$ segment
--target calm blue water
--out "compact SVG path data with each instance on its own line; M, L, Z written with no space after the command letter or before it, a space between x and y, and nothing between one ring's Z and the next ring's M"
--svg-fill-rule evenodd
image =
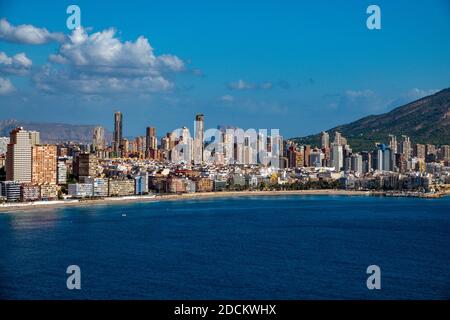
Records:
M8 214L0 214L0 299L52 299L119 299L123 298L148 299L427 299L450 299L450 197L434 200L418 199L333 196L281 196L277 197L256 197L164 202L54 209L45 211ZM82 289L70 291L66 288L66 267L73 264L80 265L82 277ZM381 290L369 291L366 286L366 267L373 264L381 267Z

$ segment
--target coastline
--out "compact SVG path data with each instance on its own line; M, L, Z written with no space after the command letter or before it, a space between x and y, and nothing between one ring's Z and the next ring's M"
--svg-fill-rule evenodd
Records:
M26 211L35 211L45 209L52 209L77 206L108 205L133 203L138 202L147 202L170 201L203 199L214 198L237 197L262 196L302 195L331 195L354 196L363 196L382 195L382 192L366 191L334 190L330 189L322 189L320 190L295 190L273 191L232 191L210 192L187 193L179 194L172 194L137 196L119 197L95 199L71 200L63 200L44 202L45 201L25 203L12 203L5 205L0 205L0 214L5 213L21 212Z
M77 207L97 205L104 205L104 206L142 202L176 201L183 200L189 200L234 197L269 196L304 195L327 195L350 196L388 196L384 191L362 191L346 190L324 189L317 189L315 190L292 190L270 191L232 191L206 192L175 194L161 194L137 196L112 197L108 198L72 200L45 201L25 203L12 203L5 205L0 205L0 214L5 213L11 213L29 211L39 211L45 209L54 209L68 207ZM431 196L423 198L436 198L440 196Z

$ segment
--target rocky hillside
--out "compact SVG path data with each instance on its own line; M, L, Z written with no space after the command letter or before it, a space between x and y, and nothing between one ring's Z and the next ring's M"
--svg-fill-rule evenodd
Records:
M371 150L376 142L388 142L388 134L394 134L400 137L402 135L408 135L411 139L413 143L429 143L439 145L450 144L450 87L434 94L396 108L384 114L368 116L348 124L337 126L326 131L330 134L330 140L332 140L335 131L341 132L347 139L354 151ZM320 145L320 134L291 139L303 144Z

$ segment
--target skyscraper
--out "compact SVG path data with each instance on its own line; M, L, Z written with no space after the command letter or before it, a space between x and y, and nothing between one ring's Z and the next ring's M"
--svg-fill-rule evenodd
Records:
M93 154L85 153L81 153L76 157L75 161L75 165L74 172L79 180L82 177L96 177L97 168L98 162L97 157Z
M329 148L330 144L329 139L329 135L328 133L323 131L321 134L321 148Z
M146 137L140 136L139 136L135 138L136 147L138 155L139 158L145 157L144 156L146 152Z
M195 118L195 122L194 143L194 162L195 164L199 164L203 163L204 159L203 157L204 135L204 115L202 114L197 114Z
M40 144L40 133L37 131L29 131L29 135L30 139L32 145L36 145Z
M120 142L120 148L119 146L120 152L120 156L123 157L127 157L129 156L130 148L129 140L126 138L122 138Z
M311 146L309 145L305 145L304 148L304 163L305 167L309 167L310 165L310 160Z
M399 149L398 152L403 154L407 160L408 159L411 157L411 142L409 137L405 135L401 135L403 139L399 145Z
M363 159L362 155L358 154L352 154L350 157L351 165L351 167L350 165L352 171L361 174L364 172L363 163Z
M370 152L364 151L362 152L361 152L363 164L363 173L366 173L372 170L372 155Z
M342 145L339 144L335 142L335 143L332 144L331 149L331 161L332 167L334 167L336 171L340 171L342 169L343 165L343 149Z
M414 148L414 156L415 156L420 159L424 160L426 157L426 146L423 144L416 144Z
M318 167L322 167L322 164L324 156L320 149L316 148L314 148L310 153L310 166Z
M342 136L340 132L336 131L335 133L334 144L338 145L342 145L343 144L342 140Z
M122 139L123 132L122 129L122 125L123 117L121 112L115 112L114 117L114 121L115 121L114 125L113 142L113 149L116 154L116 156L120 156L120 146Z
M390 134L389 137L389 146L391 150L393 153L397 153L397 149L398 145L396 136Z
M450 146L448 145L442 145L440 151L440 159L445 161L449 161L450 159Z
M105 145L104 128L100 126L98 126L94 128L93 135L93 149L96 151L100 151L105 149Z
M10 142L7 147L6 164L6 180L22 182L31 182L32 176L32 138L29 132L20 127L18 127L10 132ZM33 141L36 141L37 134L33 131Z
M147 127L146 130L146 157L150 158L154 158L156 154L157 146L156 128L152 127Z
M295 145L291 145L288 149L287 151L288 163L288 167L293 168L305 167L304 166L304 151L303 146L298 147L298 149Z
M394 155L389 147L384 144L379 144L377 145L378 149L376 154L376 158L375 162L376 164L375 169L381 171L393 171L395 162Z
M56 145L36 145L32 147L32 184L57 184L57 149Z
M57 184L66 184L67 182L67 164L65 159L59 159L57 162Z

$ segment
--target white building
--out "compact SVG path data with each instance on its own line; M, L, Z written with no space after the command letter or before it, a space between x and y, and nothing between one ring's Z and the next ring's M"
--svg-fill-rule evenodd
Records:
M6 164L6 180L22 182L31 182L32 178L32 146L39 143L39 134L36 132L30 132L25 130L21 127L19 127L10 132L10 142L7 147Z
M342 145L341 145L334 143L332 144L332 148L331 159L332 167L334 167L336 171L340 171L343 166L343 150Z
M60 159L57 163L57 184L66 184L67 182L67 165L65 161Z
M77 198L92 197L93 195L93 184L91 183L77 183L73 184L69 184L68 187L68 192L69 196Z

